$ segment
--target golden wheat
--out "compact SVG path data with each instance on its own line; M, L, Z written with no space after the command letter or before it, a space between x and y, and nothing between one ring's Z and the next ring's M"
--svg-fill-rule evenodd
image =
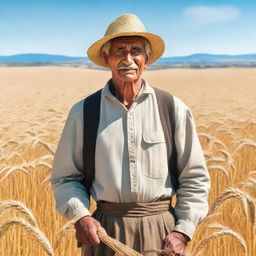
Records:
M200 255L206 247L207 243L208 243L213 239L217 238L224 235L230 236L236 240L239 243L243 250L245 254L247 253L248 249L245 241L243 237L239 234L233 230L229 228L218 223L213 223L208 227L217 228L220 230L214 232L210 235L198 242L194 250L195 252L196 250L196 255Z
M50 243L42 231L36 227L32 225L23 219L21 218L8 218L5 222L0 224L0 237L4 235L12 226L22 226L27 232L26 234L32 237L35 241L39 243L50 256L54 256L54 253Z
M3 93L0 96L1 103L0 108L1 113L0 122L0 179L12 168L20 167L25 169L14 171L0 183L0 200L13 199L28 203L37 218L37 222L51 241L55 241L54 246L58 239L59 228L65 225L66 220L58 215L55 209L54 201L49 184L49 168L52 162L52 158L42 159L46 155L52 157L65 122L70 107L77 101L101 87L109 77L109 72L63 67L37 67L21 68L0 68L0 88ZM256 173L255 168L256 109L255 104L256 93L255 86L256 69L208 69L202 70L180 69L165 70L145 72L145 78L152 83L172 93L180 98L191 107L195 118L199 136L212 180L209 201L211 205L218 196L230 186L240 186L244 189L250 189L250 193L255 196L255 190L245 185L241 185L242 181L252 183L248 176L254 178ZM255 230L251 224L243 215L246 209L251 220L250 204L253 210L253 204L244 199L235 199L222 202L221 206L201 222L189 247L196 248L197 243L210 234L209 224L216 221L239 232L246 239L248 250L248 256L256 255ZM35 243L30 239L22 239L22 228L12 228L1 240L0 249L4 256L15 255L20 256L43 255L41 246L35 247ZM242 251L238 243L226 236L219 239L212 239L207 245L204 256L241 256ZM62 237L60 243L55 252L57 256L66 256L77 255L79 251L74 234L67 231L71 235ZM41 165L34 163L35 168L23 165L36 159L40 159L45 163ZM222 172L226 178L225 170L228 175L228 180L218 173ZM237 204L242 202L244 207L237 207ZM220 169L212 169L216 164ZM231 217L227 213L231 212L235 207ZM38 100L40 96L45 104Z
M130 256L141 256L143 255L139 253L130 248L119 241L101 232L98 232L99 239L114 251L119 254L121 255Z
M250 189L256 190L256 179L252 178L248 178L246 181L240 183L240 185L243 185L241 186L245 187L252 188Z
M61 240L64 238L64 234L68 232L75 232L74 225L74 223L78 220L74 219L72 220L71 220L64 225L59 231L57 235L57 237L54 247L54 249L57 249L60 245Z
M0 171L0 174L8 170L4 176L0 179L0 183L4 180L10 175L14 172L17 171L21 171L27 173L28 173L28 168L32 168L34 169L38 167L39 166L43 166L49 168L50 170L52 166L44 160L51 159L52 159L52 156L45 156L39 159L36 159L29 162L23 162L22 164L14 166L8 165Z
M256 204L254 198L247 193L237 188L228 188L220 195L216 198L214 202L210 207L209 212L210 214L216 210L216 209L220 209L223 206L224 202L230 199L235 199L241 202L242 202L243 207L246 217L250 218L251 221L254 225L256 221Z
M221 153L227 158L227 162L230 169L231 167L234 171L236 168L236 167L234 163L234 159L231 154L231 152L230 154L227 150L221 149L220 149L217 151Z
M7 212L13 210L18 211L18 212L23 214L29 222L32 225L37 226L37 223L35 218L32 212L26 205L19 201L11 200L5 200L0 202L0 215L2 215Z
M228 181L229 177L229 173L228 172L223 166L219 165L210 165L212 166L208 166L208 169L209 171L214 170L218 170L224 173Z
M256 148L256 143L253 141L249 139L242 139L238 141L239 145L234 151L232 154L234 155L235 154L242 148L245 146L248 146Z

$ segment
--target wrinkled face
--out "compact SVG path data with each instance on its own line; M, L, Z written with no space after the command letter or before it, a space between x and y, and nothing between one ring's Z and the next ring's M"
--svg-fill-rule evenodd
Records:
M147 59L144 42L143 38L137 37L124 37L120 38L112 39L110 50L108 56L104 51L103 55L106 63L112 72L112 80L120 82L128 82L137 81L140 77L142 73L146 66Z

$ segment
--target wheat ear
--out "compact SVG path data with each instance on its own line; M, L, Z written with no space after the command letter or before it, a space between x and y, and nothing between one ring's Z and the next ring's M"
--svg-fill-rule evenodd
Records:
M29 208L26 207L26 205L19 201L11 200L5 200L0 202L0 215L12 210L16 210L21 213L25 215L26 217L26 218L31 225L37 226L37 223L35 218L32 212Z
M75 232L74 227L73 229L74 224L76 221L77 220L72 220L68 222L59 230L59 231L57 235L57 237L54 247L54 249L57 249L59 246L62 239L63 238L65 233L70 232Z
M20 226L24 227L27 232L27 234L31 236L35 241L39 243L48 254L48 255L53 256L54 256L54 254L53 250L49 241L41 230L36 227L32 225L22 218L8 218L4 223L0 224L0 237L4 235L12 226Z
M228 181L229 179L229 175L227 171L223 166L219 165L210 165L212 166L208 166L208 169L209 171L218 170L224 173Z
M226 235L233 237L240 244L243 249L243 250L246 254L248 250L247 247L246 243L242 236L233 230L229 228L218 223L214 223L209 226L209 227L213 228L217 228L220 230L213 233L207 237L203 239L198 242L195 248L195 251L197 251L197 253L196 255L200 254L204 248L205 248L207 243L211 240L215 238L217 238L221 236Z
M209 214L210 214L218 208L220 208L226 200L232 199L236 199L242 202L243 207L246 217L249 217L250 215L250 219L253 224L255 224L256 220L256 205L255 201L252 196L251 196L247 193L237 188L228 188L220 195L216 198L214 202L211 206L209 210Z
M255 190L256 190L256 179L252 178L249 178L245 181L240 183L243 187L247 187L252 189Z
M256 148L256 143L253 141L249 139L242 139L237 142L240 143L238 147L236 148L232 154L234 155L235 154L242 148L245 146L249 146L254 147Z

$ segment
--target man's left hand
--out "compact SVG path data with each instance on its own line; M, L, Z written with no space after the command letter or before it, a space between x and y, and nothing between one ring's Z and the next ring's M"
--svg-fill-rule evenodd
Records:
M175 256L185 256L187 245L188 240L189 242L189 238L184 234L177 232L174 231L169 234L168 234L164 240L164 244L166 249L167 247L169 252L170 251L171 252L166 255Z

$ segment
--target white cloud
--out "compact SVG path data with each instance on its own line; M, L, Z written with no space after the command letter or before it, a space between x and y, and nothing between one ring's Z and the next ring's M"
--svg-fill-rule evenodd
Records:
M239 17L241 15L240 14L239 10L233 7L227 7L221 6L223 7L205 6L197 6L195 7L191 7L184 10L184 15L190 17L196 21L199 25L203 25L205 24L221 22L226 21L233 20Z

